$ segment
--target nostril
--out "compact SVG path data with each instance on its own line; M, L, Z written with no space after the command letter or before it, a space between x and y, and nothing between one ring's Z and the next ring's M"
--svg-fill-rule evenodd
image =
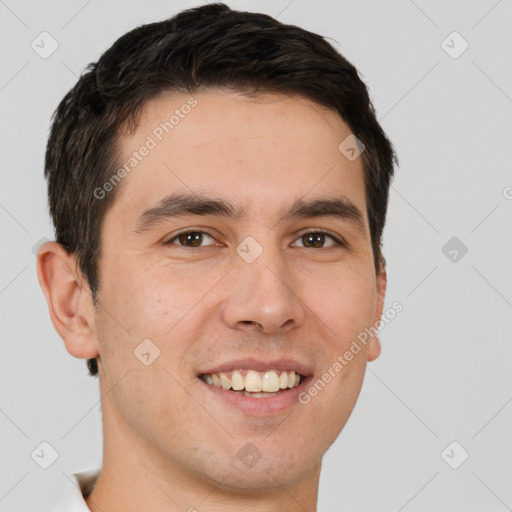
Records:
M259 331L257 332L263 331L263 328L261 324L257 322L244 320L245 321L239 321L240 328L241 330L252 331Z
M257 326L262 329L263 327L260 323L253 321L241 321L239 322L245 325L252 325Z

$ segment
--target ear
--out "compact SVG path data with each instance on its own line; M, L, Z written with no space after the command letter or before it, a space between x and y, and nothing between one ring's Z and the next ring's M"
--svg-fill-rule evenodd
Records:
M56 242L46 242L39 248L37 256L37 273L39 282L46 298L52 323L64 342L68 352L75 357L87 359L94 358L99 355L97 348L94 327L94 307L91 294L88 285L80 272L74 256L68 254L64 248Z
M386 264L384 258L382 259L376 281L377 293L377 305L373 323L372 325L376 326L382 318L387 281ZM381 354L381 344L378 336L372 336L370 340L367 353L367 360L370 362L376 359Z

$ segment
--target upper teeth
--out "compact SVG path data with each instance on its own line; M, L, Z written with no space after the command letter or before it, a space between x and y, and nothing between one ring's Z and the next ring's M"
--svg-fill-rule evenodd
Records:
M200 377L207 383L227 390L232 389L236 391L244 389L251 392L276 392L280 389L292 388L298 386L300 382L300 374L293 371L286 371L274 370L263 372L259 372L252 370L245 371L243 370L235 370L231 372L223 372L211 374L204 374Z

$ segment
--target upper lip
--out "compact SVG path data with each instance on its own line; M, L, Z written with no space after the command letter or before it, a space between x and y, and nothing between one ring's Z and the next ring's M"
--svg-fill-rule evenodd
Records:
M199 371L198 375L206 374L210 374L230 371L238 369L243 369L260 371L279 370L285 370L289 371L293 370L305 376L311 375L313 370L310 364L304 363L294 359L288 358L282 358L270 360L264 360L252 358L243 358L227 361L203 370Z

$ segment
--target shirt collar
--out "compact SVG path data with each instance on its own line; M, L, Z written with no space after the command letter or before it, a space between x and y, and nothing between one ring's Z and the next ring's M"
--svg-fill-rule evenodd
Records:
M84 498L90 494L100 474L100 469L94 469L92 470L86 471L70 475L70 482L68 479L65 490L56 508L54 508L53 512L91 512L88 507Z

